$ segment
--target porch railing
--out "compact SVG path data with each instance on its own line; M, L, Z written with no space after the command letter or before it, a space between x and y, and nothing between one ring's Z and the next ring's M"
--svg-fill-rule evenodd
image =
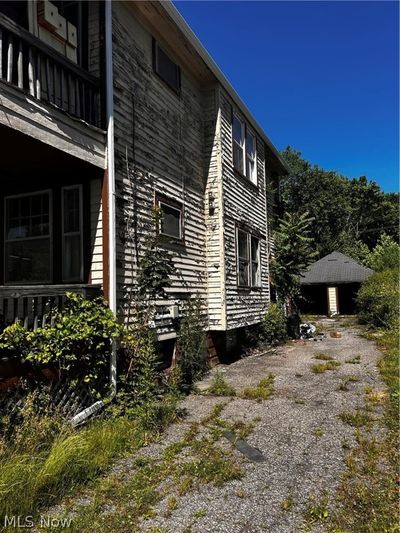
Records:
M87 285L79 284L79 285L11 286L6 286L0 287L0 330L7 325L17 322L21 323L26 329L36 329L45 325L51 318L51 311L56 308L60 310L64 307L65 301L65 293L72 292L81 294L88 298L94 298L102 294L100 285Z
M43 100L88 123L97 127L101 127L100 90L100 81L47 45L38 38L3 15L0 15L0 79L26 92L31 96L39 100Z

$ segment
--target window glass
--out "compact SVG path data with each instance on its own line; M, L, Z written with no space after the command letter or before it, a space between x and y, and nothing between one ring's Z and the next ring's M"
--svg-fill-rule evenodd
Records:
M251 239L251 258L252 262L251 269L251 273L252 277L251 282L252 286L259 286L261 281L260 275L259 252L259 239L252 236Z
M157 42L154 42L155 50L155 61L154 68L158 75L171 87L178 92L180 89L180 70L179 66L170 59L170 58L159 45Z
M81 186L64 188L62 192L63 212L63 244L62 273L63 281L72 282L82 281L83 273L82 244L82 224L81 201Z
M160 233L174 238L181 239L181 210L178 209L164 203L160 202L161 217L160 224Z
M238 239L238 282L240 286L249 286L249 259L248 238L248 234L238 229L237 235Z
M51 281L51 254L50 223L50 196L49 192L5 198L5 283L28 283L47 282Z
M242 231L238 230L238 249L239 257L241 258L248 259L249 257L248 248L248 244L247 233L246 233Z
M234 115L233 120L233 139L240 145L244 144L243 143L243 134L242 136L243 125L241 121Z

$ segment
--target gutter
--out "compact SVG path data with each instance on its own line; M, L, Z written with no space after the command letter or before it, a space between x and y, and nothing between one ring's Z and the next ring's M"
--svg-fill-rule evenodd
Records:
M107 126L107 147L108 211L109 233L109 306L112 312L116 314L117 308L116 285L116 265L115 260L116 238L115 201L115 174L114 151L114 117L113 94L112 21L112 0L106 0L105 5L105 32L106 64L106 104ZM116 342L113 338L112 345L110 363L110 378L111 390L109 401L113 400L116 394L117 388L116 355ZM71 420L71 425L74 427L84 422L87 418L101 409L104 405L104 401L97 401L87 408L75 415Z
M224 88L235 103L245 115L250 124L255 128L284 170L289 173L290 169L282 158L279 152L275 147L246 105L205 48L180 13L171 0L161 2L163 8L193 47L207 66Z

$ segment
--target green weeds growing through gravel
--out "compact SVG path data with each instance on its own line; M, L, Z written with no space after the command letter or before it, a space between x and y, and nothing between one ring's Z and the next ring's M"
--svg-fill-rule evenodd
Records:
M335 359L330 355L326 353L322 352L318 352L314 355L314 359L322 360L327 361L331 361Z
M362 356L358 355L354 357L345 361L345 363L352 364L360 364L361 362L361 357Z
M250 399L259 400L259 401L268 399L272 395L274 391L274 382L275 376L270 373L267 377L261 380L258 385L254 388L246 388L241 392L240 397L246 399Z
M341 383L336 390L339 391L348 391L350 390L348 386L351 383L355 383L359 381L359 378L355 376L349 376L349 377L344 379Z
M227 402L215 405L211 413L198 422L192 424L180 440L168 446L159 458L139 458L121 474L110 474L94 486L89 496L91 500L90 504L78 507L72 501L72 507L66 509L66 514L73 512L72 532L84 533L109 531L120 533L130 530L138 531L142 521L155 515L154 506L166 498L164 516L170 516L179 506L179 497L200 486L206 484L221 486L227 482L242 477L243 472L227 442L223 441L226 446L222 449L219 442L225 431L231 431L239 438L244 438L250 434L254 427L256 419L249 423L241 421L228 422L219 417ZM189 529L193 526L194 522L189 525ZM200 513L195 519L200 518Z
M206 394L210 395L219 396L236 396L236 390L228 383L226 381L222 375L218 370L213 376L213 378L210 387L206 390Z
M325 373L326 371L335 370L340 366L340 362L334 360L330 360L325 363L321 363L312 365L311 369L313 373L318 374Z
M387 387L387 393L369 388L365 390L366 407L378 418L379 424L384 427L384 431L375 436L367 432L372 426L373 418L369 412L344 414L345 421L356 426L355 433L356 445L348 454L346 460L347 468L336 497L336 508L329 517L328 532L337 533L349 532L356 533L399 533L398 483L399 461L398 441L399 433L399 330L398 325L394 324L391 328L379 330L375 333L368 333L368 339L377 341L382 351L382 356L378 365L381 376Z

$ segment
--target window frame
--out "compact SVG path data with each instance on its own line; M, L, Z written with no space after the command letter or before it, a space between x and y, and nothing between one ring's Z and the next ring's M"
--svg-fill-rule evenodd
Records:
M84 237L83 232L83 189L82 184L73 184L75 185L62 186L61 189L61 257L61 278L63 283L79 283L83 282L84 276L84 248L83 243ZM67 278L65 275L65 236L74 236L79 234L80 238L80 250L81 256L80 273L79 278ZM64 191L78 188L79 192L79 233L75 232L70 232L66 233L64 229Z
M161 219L158 225L157 230L158 234L163 238L171 242L184 243L184 208L183 203L179 202L164 195L160 193L156 192L155 195L155 205L161 212L161 205L165 205L165 206L178 212L179 214L179 225L180 235L179 237L165 233L161 229Z
M53 236L53 193L52 189L45 189L37 191L3 196L4 215L3 248L3 261L4 283L5 287L7 285L11 286L16 285L40 285L53 283L53 267L54 259ZM36 240L41 238L49 238L49 253L50 251L49 260L49 279L45 280L24 282L7 281L7 250L6 252L7 243L12 242ZM29 237L22 239L8 239L6 234L7 230L7 207L6 209L7 200L12 199L27 197L37 196L42 194L47 194L49 199L49 233L47 236Z
M237 279L237 287L245 289L259 289L262 287L261 276L261 239L257 236L243 228L236 226L236 257ZM246 240L247 258L241 257L239 254L239 232L246 236ZM248 284L243 284L240 280L240 263L245 261L247 262L247 274ZM252 240L257 241L257 257L253 259L252 246ZM258 273L256 283L253 283L253 265L256 264Z
M257 164L257 136L247 125L246 121L242 120L236 112L232 112L232 161L234 170L255 186L258 187ZM254 140L254 158L250 159L254 164L252 176L247 175L247 162L248 158L247 145L247 139L251 136ZM234 154L235 144L242 150L242 168L240 169L234 164ZM234 129L233 127L235 119L241 124L241 136L242 144L240 147L234 137Z
M153 37L152 40L152 64L154 73L175 93L179 96L181 92L181 69L179 65L172 59L170 55L165 49L159 42L158 40ZM160 48L167 58L174 64L176 68L177 80L177 86L172 85L167 79L160 74L159 69L159 64L158 51Z

